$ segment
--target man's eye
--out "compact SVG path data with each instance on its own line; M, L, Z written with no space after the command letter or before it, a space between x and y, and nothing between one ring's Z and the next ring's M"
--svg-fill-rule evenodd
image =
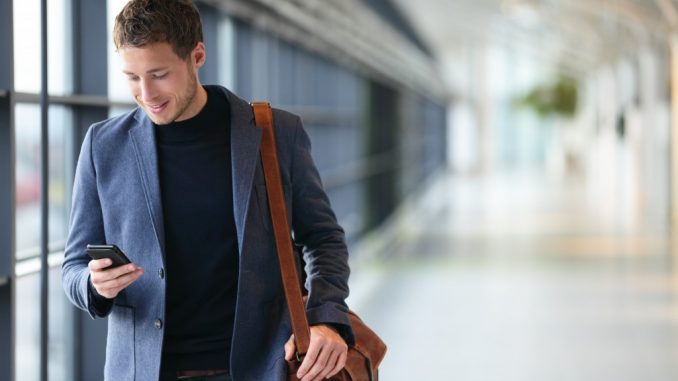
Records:
M135 82L139 80L139 77L135 76L128 76L128 81L130 81Z
M163 73L165 74L158 75L154 75L153 78L156 79L161 79L166 77L167 75L167 73Z

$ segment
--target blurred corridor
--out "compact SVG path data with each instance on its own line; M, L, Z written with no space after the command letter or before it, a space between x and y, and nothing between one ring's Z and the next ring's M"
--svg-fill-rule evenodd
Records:
M313 158L350 249L351 270L349 304L390 346L381 369L381 381L678 381L678 243L674 242L678 218L678 0L194 0L201 17L208 60L199 73L201 84L220 84L247 100L263 100L300 116L311 140ZM88 381L102 379L108 319L93 319L70 304L62 290L61 269L68 232L76 162L86 133L92 124L136 109L111 36L114 19L128 0L0 0L0 381ZM148 274L164 274L162 266Z
M352 287L354 308L383 335L390 348L382 369L383 380L393 381L414 379L481 381L495 380L666 381L678 379L678 266L671 255L669 234L665 226L635 225L619 217L627 211L618 209L615 216L586 202L586 184L576 179L555 180L537 172L499 174L482 178L468 178L441 174L424 192L405 207L380 238L364 248L365 253L381 255L353 272Z

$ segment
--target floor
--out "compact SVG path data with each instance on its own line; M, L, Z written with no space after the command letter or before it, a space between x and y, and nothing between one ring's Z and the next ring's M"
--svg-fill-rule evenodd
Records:
M550 179L537 173L514 173L482 178L462 178L449 175L438 176L417 198L408 201L398 215L384 228L353 250L350 306L379 333L390 348L381 367L382 381L414 380L505 381L678 381L678 263L672 255L670 236L662 218L643 215L641 208L621 196L591 197L590 187L579 180Z

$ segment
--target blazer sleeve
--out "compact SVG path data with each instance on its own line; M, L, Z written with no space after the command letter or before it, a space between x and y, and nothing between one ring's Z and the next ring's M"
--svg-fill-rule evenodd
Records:
M87 311L92 318L106 316L110 311L113 304L102 300L91 293L88 265L90 258L86 255L86 244L105 243L102 212L97 190L96 173L93 158L93 137L95 129L93 125L88 131L84 139L77 165L73 187L72 206L69 226L69 230L62 267L62 285L67 296L72 303L79 308Z
M291 160L292 210L292 224L295 242L303 246L306 276L306 287L308 291L307 314L310 325L321 324L328 324L334 327L349 344L354 343L354 336L348 316L348 308L345 301L349 294L348 281L349 274L348 253L343 229L339 226L327 196L323 189L319 173L312 159L310 139L304 130L300 119L296 116L296 123L292 147L293 153Z

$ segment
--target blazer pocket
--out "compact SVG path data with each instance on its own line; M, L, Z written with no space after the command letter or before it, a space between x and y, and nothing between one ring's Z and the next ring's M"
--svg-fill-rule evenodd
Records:
M135 377L135 326L134 319L135 312L133 307L125 306L114 304L113 309L109 317L105 370L106 379L113 379L121 381L134 381Z

